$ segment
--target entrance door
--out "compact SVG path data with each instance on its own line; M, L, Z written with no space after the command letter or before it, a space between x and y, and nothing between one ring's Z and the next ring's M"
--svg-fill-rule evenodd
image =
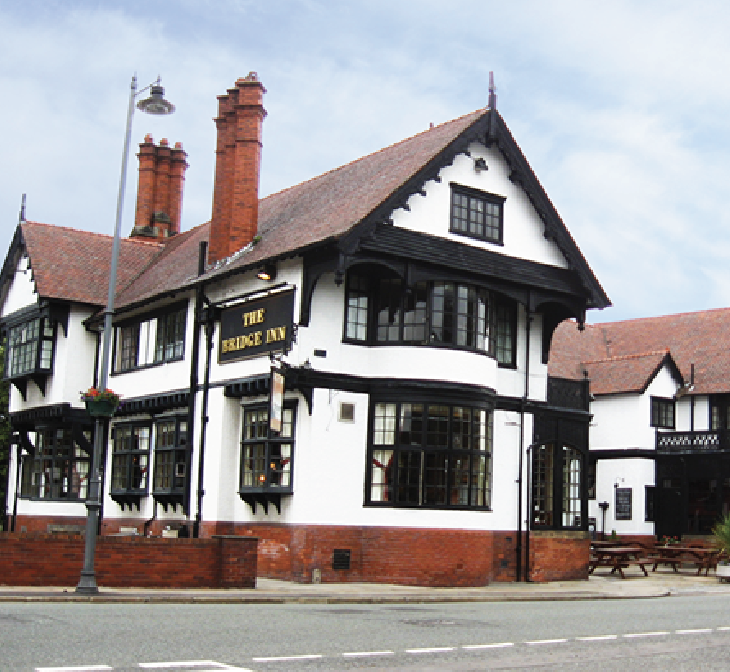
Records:
M674 536L681 537L685 532L684 496L680 488L667 487L655 489L655 529L657 538L665 536Z

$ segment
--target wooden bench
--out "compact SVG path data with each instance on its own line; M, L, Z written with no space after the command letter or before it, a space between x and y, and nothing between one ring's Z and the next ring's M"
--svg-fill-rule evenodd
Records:
M652 571L656 571L657 567L661 564L664 565L671 566L674 572L678 574L678 567L680 567L683 562L681 558L660 558L656 557L652 558L653 566Z
M611 574L618 572L622 579L626 578L623 571L631 566L636 566L640 567L644 575L648 577L646 566L653 564L654 559L650 558L640 558L628 560L617 560L610 558L600 558L594 557L589 562L589 574L593 574L593 571L598 567L604 567L611 568Z

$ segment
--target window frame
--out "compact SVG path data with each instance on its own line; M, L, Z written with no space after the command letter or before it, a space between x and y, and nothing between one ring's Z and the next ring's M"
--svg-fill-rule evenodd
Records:
M491 511L493 488L494 412L490 404L462 403L408 395L404 397L379 396L371 397L366 458L364 503L367 507ZM483 445L483 450L463 445ZM465 421L466 410L470 418Z
M376 274L363 271L356 266L347 273L344 298L343 343L373 346L428 346L464 350L486 355L496 359L500 367L514 368L516 364L517 338L519 314L517 301L480 285L445 279L421 281L407 287L398 275L382 271ZM499 335L507 324L506 342L502 348L497 348ZM423 338L406 338L406 334L422 334ZM385 300L382 289L385 284L389 300ZM443 338L447 330L450 335L449 339ZM384 312L390 317L384 321Z
M7 325L6 347L3 379L8 380L15 380L29 377L40 374L51 374L53 370L57 329L56 322L49 317L36 314ZM26 337L19 334L21 342L13 342L14 334L28 329L34 323L38 325L32 337ZM29 360L28 365L16 368L15 359L20 360Z
M112 498L129 495L137 497L147 495L149 491L150 479L150 462L153 434L152 435L153 424L151 420L142 420L138 421L114 423L112 432L110 492ZM139 445L139 437L135 438L135 431L147 429L146 448L134 447ZM126 430L130 431L128 447L118 447L121 439L119 435ZM135 467L135 457L139 458L138 475ZM137 474L143 483L134 485ZM123 471L122 476L117 475L119 468ZM141 463L144 456L144 464ZM121 481L121 487L117 484Z
M21 478L19 498L40 501L85 502L88 496L89 479L91 468L91 455L74 438L74 429L69 427L43 427L36 430L36 438L35 453L21 456ZM89 445L93 444L92 433L90 429L82 430ZM64 454L59 448L68 448L68 453ZM50 442L45 437L52 434ZM62 442L66 442L64 446L59 446ZM48 475L49 482L45 481Z
M268 403L242 404L239 450L239 467L238 488L239 496L243 497L260 494L293 494L294 462L296 443L297 417L298 405L297 400L286 400L283 405L282 432L276 432L270 428L270 409ZM265 420L258 420L265 423L265 434L246 438L247 418L248 414L265 414ZM246 453L247 446L253 446L263 445L263 455L248 457ZM286 474L288 483L283 486L274 482L273 474ZM258 459L263 465L263 470L252 468L247 470L247 463ZM265 485L244 485L246 473L251 473L251 478ZM289 445L289 456L283 456L282 452L284 445ZM283 432L286 426L290 427L288 435ZM263 481L255 478L257 474L264 477ZM280 469L273 466L278 459ZM290 415L288 422L286 415Z
M547 441L531 448L530 465L531 474L530 491L530 530L583 530L584 508L583 498L584 482L588 475L588 456L578 448L565 442L555 441ZM574 463L577 458L578 462L577 472ZM572 525L566 518L572 518ZM566 457L571 462L566 464ZM577 479L572 478L577 475Z
M650 426L659 429L675 429L676 423L676 409L675 400L671 398L667 398L651 396L651 409ZM665 417L668 410L671 409L671 419Z
M153 455L152 490L153 495L174 495L184 494L189 471L189 448L188 415L177 415L158 418L154 423L154 434L152 444ZM160 445L161 438L169 435L160 428L165 425L173 425L173 439L172 444ZM166 488L161 481L169 478L170 485ZM182 463L184 467L183 474L179 474L179 467ZM171 460L163 459L172 456Z
M184 361L186 340L188 305L187 300L164 308L157 312L143 314L115 324L112 360L112 375L122 374L171 362Z
M477 240L503 246L504 222L504 209L505 197L476 189L452 182L451 187L449 206L449 232ZM472 213L481 214L482 222L474 221ZM466 203L457 201L457 199L466 199ZM465 209L466 216L460 216ZM473 229L481 227L481 232ZM496 213L490 212L496 209ZM492 224L488 225L491 220Z

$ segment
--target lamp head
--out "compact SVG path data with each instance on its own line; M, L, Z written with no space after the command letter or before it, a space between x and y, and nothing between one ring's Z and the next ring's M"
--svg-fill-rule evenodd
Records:
M150 87L150 97L143 100L137 104L137 108L148 114L157 115L168 115L173 113L175 109L175 105L164 99L164 87L161 86L158 78L157 82Z

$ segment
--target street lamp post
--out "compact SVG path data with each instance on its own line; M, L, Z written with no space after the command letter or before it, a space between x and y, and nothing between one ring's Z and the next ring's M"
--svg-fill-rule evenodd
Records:
M161 85L159 76L154 83L137 92L137 80L136 75L132 79L127 115L125 137L118 194L107 300L104 316L102 356L98 387L101 391L107 388L116 284L117 266L119 253L122 213L131 136L131 130L135 98L145 91L150 90L150 97L137 103L137 108L149 114L158 115L165 115L174 113L174 106L164 99L164 89ZM87 512L84 565L76 591L78 593L93 594L98 593L94 567L95 552L99 513L101 506L101 486L100 465L107 420L98 416L95 420L95 429L88 497L86 502Z

